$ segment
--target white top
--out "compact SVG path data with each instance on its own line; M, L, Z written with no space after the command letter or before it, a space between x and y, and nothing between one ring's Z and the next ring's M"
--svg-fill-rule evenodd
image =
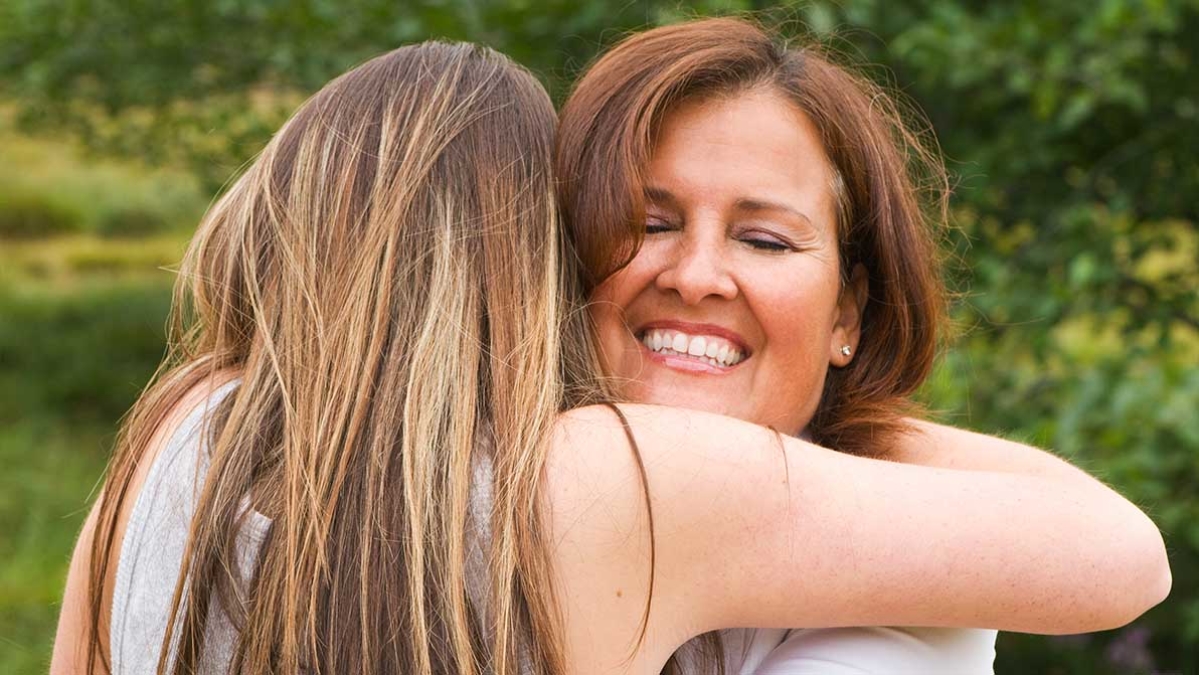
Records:
M207 414L240 383L234 381L217 388L207 401L188 414L155 460L135 503L120 549L113 599L110 643L113 675L155 673L195 504L208 468ZM857 675L864 674L977 675L993 673L995 630L863 627L830 629L731 629L722 631L728 675ZM481 454L475 473L471 515L478 532L468 549L469 594L476 606L485 610L486 576L483 553L491 502L491 464L486 452ZM199 673L227 673L237 634L223 610L214 602L212 619L206 628L205 650ZM270 526L269 518L249 508L248 500L243 504L244 524L238 535L239 568L244 580L249 580L259 548ZM690 643L681 649L686 653L694 644Z
M730 675L992 675L997 630L904 627L850 627L814 629L733 629L722 631L726 652L726 672Z

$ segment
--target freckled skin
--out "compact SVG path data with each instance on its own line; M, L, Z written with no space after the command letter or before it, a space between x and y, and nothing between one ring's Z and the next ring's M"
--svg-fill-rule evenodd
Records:
M815 129L807 117L779 95L766 89L741 95L686 104L666 117L647 171L647 232L644 244L630 265L601 284L594 293L593 312L606 371L626 381L624 395L635 401L703 409L767 425L789 434L799 434L815 412L828 368L849 363L840 348L847 343L856 352L865 278L857 269L844 293L839 268L833 171ZM750 351L750 358L720 374L686 372L650 358L635 334L641 326L657 321L681 321L715 325L738 334Z

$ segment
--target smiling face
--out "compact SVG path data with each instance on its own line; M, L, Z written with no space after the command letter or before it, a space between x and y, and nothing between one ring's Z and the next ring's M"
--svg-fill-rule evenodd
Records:
M622 383L621 394L630 400L706 410L745 419L791 434L799 434L816 411L828 366L846 366L852 358L841 353L846 344L855 352L867 279L859 266L844 286L839 266L834 174L813 124L787 100L762 88L730 97L685 103L665 118L645 178L647 223L644 243L629 265L600 284L593 294L591 310L598 332L605 371Z

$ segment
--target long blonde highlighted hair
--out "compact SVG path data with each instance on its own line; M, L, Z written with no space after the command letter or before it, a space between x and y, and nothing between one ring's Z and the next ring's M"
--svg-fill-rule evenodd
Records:
M189 673L201 662L206 621L217 601L239 629L233 663L234 672L480 673L516 674L525 662L537 673L561 672L562 658L538 493L548 431L564 401L561 338L583 345L587 336L566 327L574 274L563 275L550 172L555 116L550 100L534 77L494 51L463 44L427 43L396 49L340 76L307 101L206 216L187 253L176 289L171 354L126 421L106 484L91 563L92 617L91 671L99 667L100 590L106 572L115 562L114 523L137 463L156 428L187 390L223 371L236 370L241 384L216 408L210 434L210 466L193 520L172 616L158 672ZM471 476L480 452L491 453L495 489L487 561L487 630L468 593L466 548L471 536ZM247 498L273 521L248 586L237 575L237 533Z

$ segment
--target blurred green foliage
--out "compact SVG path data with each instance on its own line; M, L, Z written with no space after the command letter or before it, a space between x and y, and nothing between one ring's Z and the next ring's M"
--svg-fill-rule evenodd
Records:
M153 372L164 351L164 321L171 296L169 275L130 274L127 268L116 274L91 272L72 281L59 278L32 283L6 274L0 285L0 462L4 467L0 501L0 673L45 673L71 549L106 463L115 431L114 421L120 418ZM11 251L2 251L0 259L10 263Z
M1058 451L1114 484L1151 512L1166 534L1174 575L1173 597L1126 630L1073 638L1001 637L997 673L1199 673L1199 502L1192 491L1199 475L1199 91L1195 83L1199 0L1100 0L1090 3L924 1L621 3L516 0L369 2L10 0L0 6L0 96L24 131L46 133L67 131L94 152L187 169L212 191L255 154L299 100L348 67L404 42L433 37L480 41L507 53L540 74L557 101L592 56L630 30L702 14L751 11L795 38L827 43L912 100L933 126L956 179L955 229L948 234L959 334L923 395L947 420L982 430L1010 434ZM0 294L0 392L0 420L49 419L56 430L78 413L92 425L114 419L129 404L162 349L147 323L161 325L166 298L162 279L147 286L123 282L40 295ZM129 237L172 229L198 211L196 187L146 171L79 180L74 160L57 171L92 191L35 184L19 170L0 175L0 225L35 217L5 215L4 203L36 203L37 218L72 223L45 227ZM154 266L161 252L127 255L89 240L4 258L26 285L56 287L61 275L112 275L122 268ZM23 421L0 435L0 455L8 466L46 466L17 455L23 443L66 449L66 440L46 440ZM0 501L0 524L28 539L31 525L9 520L19 503ZM60 515L64 497L47 492L27 497ZM16 576L4 568L0 600L7 615ZM85 345L96 363L79 363ZM86 425L81 438L103 437Z
M26 240L69 234L98 234L111 237L191 232L212 195L203 190L199 179L187 171L167 168L148 169L143 162L130 163L98 158L79 143L61 140L52 143L15 134L12 129L14 112L0 104L0 239Z
M18 292L6 290L0 296L0 363L5 364L0 379L4 384L0 398L0 424L18 422L46 411L95 422L111 422L121 417L165 353L164 327L169 301L169 278L158 279L156 283L102 280L98 275L91 275L86 287ZM35 382L9 379L37 374Z
M8 239L22 239L69 234L80 229L80 219L76 213L58 203L44 194L17 194L0 195L0 237Z

